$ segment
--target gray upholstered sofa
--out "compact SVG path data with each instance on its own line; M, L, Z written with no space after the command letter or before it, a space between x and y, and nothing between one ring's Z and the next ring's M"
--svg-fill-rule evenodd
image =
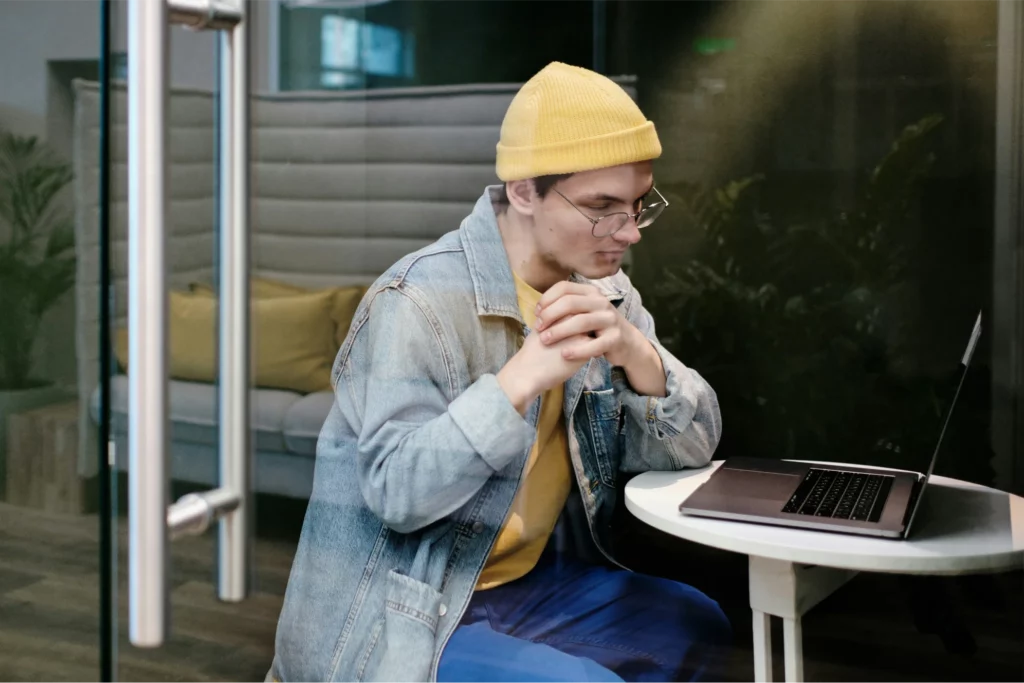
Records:
M255 96L252 107L252 274L309 288L370 283L395 260L459 226L485 185L496 182L492 163L502 118L518 84L498 84L338 93L299 93ZM210 281L214 272L213 131L214 102L210 92L175 91L170 94L169 123L170 186L168 275L172 289L185 289L194 281ZM80 412L80 472L86 476L96 472L95 429L98 417L100 354L98 308L98 134L99 92L95 83L77 82L75 89L75 132L77 275L77 339ZM302 498L310 494L316 439L334 398L328 390L307 394L254 387L252 399L255 490ZM171 380L171 478L209 485L216 483L217 417L214 384ZM127 261L126 96L119 85L111 104L114 123L111 230L115 325L125 325ZM117 468L127 468L127 376L117 375L112 384L113 433ZM632 80L619 81L632 92Z

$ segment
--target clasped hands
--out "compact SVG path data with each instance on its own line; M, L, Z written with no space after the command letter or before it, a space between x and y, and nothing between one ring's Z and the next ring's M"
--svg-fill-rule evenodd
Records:
M630 352L638 343L646 341L642 334L627 320L597 288L592 285L561 280L544 293L535 311L537 319L533 332L545 346L557 348L565 361L583 361L602 356L613 366L625 366L629 360Z
M536 325L519 350L497 374L498 382L519 412L525 415L526 407L539 395L570 378L590 359L603 356L610 364L624 368L631 385L648 395L665 396L665 377L659 355L641 332L622 315L594 285L561 281L545 292L538 305Z

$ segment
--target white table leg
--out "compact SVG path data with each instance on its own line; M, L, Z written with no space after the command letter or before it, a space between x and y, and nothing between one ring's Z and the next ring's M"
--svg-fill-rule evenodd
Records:
M784 660L786 682L804 682L802 642L802 631L800 617L783 619Z
M780 560L750 556L749 561L749 577L750 603L754 618L755 678L765 673L764 665L767 664L767 678L754 680L771 680L769 615L782 618L784 626L785 668L787 681L803 681L802 633L799 619L811 608L855 576L856 572L817 566L806 566Z
M753 641L754 663L754 682L759 683L769 683L773 681L772 660L771 629L771 615L753 609Z

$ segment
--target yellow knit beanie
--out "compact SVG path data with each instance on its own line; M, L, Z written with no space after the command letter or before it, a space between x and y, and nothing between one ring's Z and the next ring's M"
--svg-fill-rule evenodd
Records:
M526 82L513 99L503 120L496 158L497 175L503 181L521 180L546 175L571 173L654 159L660 156L662 149L653 123L647 120L630 96L618 85L606 77L586 69L554 61Z

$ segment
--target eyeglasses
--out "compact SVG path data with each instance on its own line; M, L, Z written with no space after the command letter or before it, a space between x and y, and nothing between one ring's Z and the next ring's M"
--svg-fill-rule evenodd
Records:
M651 191L657 196L657 201L642 207L637 213L619 212L604 215L595 218L587 214L557 189L551 188L592 224L592 235L596 238L602 238L612 235L622 229L631 218L635 221L638 229L642 229L651 225L662 213L669 203L656 188L652 187Z

